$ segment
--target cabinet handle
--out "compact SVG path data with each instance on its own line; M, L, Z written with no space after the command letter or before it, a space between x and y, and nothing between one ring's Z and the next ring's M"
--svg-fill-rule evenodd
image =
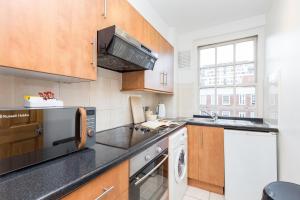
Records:
M107 16L107 0L104 0L104 12L103 15L105 19Z
M92 59L90 63L92 65L94 64L93 55L94 50L93 52L94 49L94 45L93 47L94 43L94 42L89 43L91 44L92 48Z
M112 187L102 189L105 191L100 195L94 200L99 200L110 192L114 189L114 186L110 186Z
M164 85L164 73L162 73L164 72L160 73L160 84L163 85Z
M169 74L165 73L165 82L164 82L167 87L168 83L168 77L167 79L168 75Z

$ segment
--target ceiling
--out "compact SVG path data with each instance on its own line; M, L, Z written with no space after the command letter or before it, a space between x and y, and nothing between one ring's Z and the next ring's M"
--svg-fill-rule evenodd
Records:
M254 16L258 15L265 14L269 8L273 0L148 0L153 7L162 18L170 27L174 27L179 33L189 32L200 29L221 24Z

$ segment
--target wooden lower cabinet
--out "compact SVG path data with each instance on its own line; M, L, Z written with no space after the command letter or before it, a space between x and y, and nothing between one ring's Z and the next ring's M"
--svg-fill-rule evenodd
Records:
M94 200L103 195L101 200L128 200L129 176L129 161L124 161L124 162L92 180L79 188L73 192L63 198L63 200ZM105 195L104 192L108 190L109 190Z
M193 125L188 125L188 181L189 185L190 185L221 194L224 194L224 132L224 128L210 127L201 126Z

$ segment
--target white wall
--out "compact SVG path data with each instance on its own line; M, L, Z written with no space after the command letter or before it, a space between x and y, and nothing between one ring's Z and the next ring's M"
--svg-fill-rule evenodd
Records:
M258 35L258 83L260 86L258 92L258 100L259 104L258 111L258 116L262 118L263 110L263 87L264 61L264 34L265 16L263 15L253 17L233 22L196 31L178 36L178 51L191 51L191 66L188 68L180 68L177 73L178 97L178 112L179 116L190 117L194 114L198 114L198 72L197 59L198 61L197 50L198 47L215 43L227 41L255 35Z
M300 148L300 128L299 123L300 103L300 94L299 90L300 82L300 69L299 65L300 45L300 11L299 13L300 4L300 0L274 0L273 5L267 16L266 37L266 82L265 86L266 96L269 96L266 102L265 116L268 116L276 122L276 112L277 97L278 99L278 126L280 131L279 136L279 174L280 180L294 182L300 184L300 160L299 156ZM267 105L273 102L271 106Z

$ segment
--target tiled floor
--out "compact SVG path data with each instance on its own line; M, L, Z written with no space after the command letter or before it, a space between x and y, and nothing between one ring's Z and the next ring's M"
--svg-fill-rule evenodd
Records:
M217 194L213 193L197 188L189 186L188 187L188 188L183 199L184 200L225 200L224 196Z

